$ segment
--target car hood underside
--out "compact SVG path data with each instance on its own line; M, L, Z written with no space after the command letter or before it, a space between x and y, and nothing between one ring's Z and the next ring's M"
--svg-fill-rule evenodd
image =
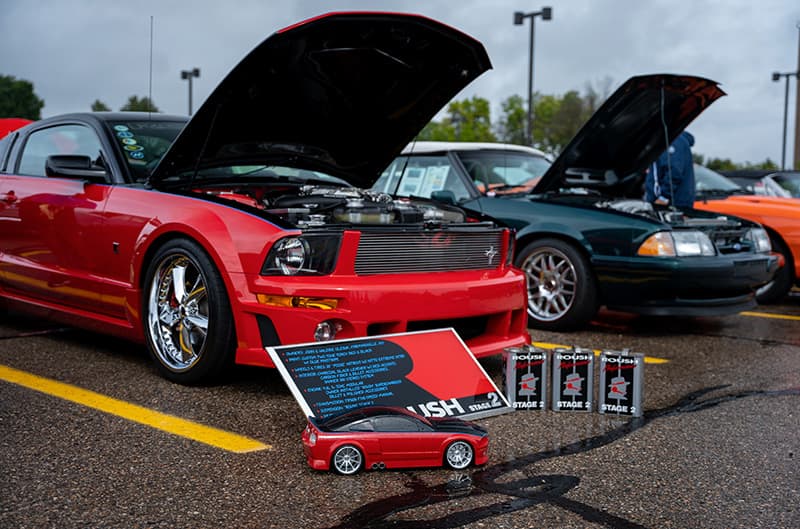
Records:
M389 162L453 96L492 65L481 43L448 26L417 15L376 13L340 13L321 16L281 30L269 37L243 59L217 87L180 134L153 173L149 182L156 187L166 178L216 166L279 163L340 176L356 187L370 187Z

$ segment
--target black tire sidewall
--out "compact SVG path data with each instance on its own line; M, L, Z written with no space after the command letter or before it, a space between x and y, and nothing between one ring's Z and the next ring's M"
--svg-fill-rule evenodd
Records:
M211 259L199 244L189 239L179 238L168 241L158 249L148 264L142 291L142 322L148 350L162 376L175 382L187 384L194 384L211 382L220 376L225 367L230 363L235 346L233 318L225 285L219 272ZM184 371L175 371L162 362L155 351L156 347L150 335L148 319L150 292L156 271L165 258L172 255L181 255L191 260L205 278L209 308L209 325L207 332L205 347L200 358L194 366Z
M576 274L576 288L575 297L572 305L563 316L555 320L547 321L538 319L528 310L529 327L546 330L561 331L578 329L587 325L598 311L598 299L597 282L587 260L575 246L563 240L554 238L545 238L530 242L518 252L515 261L515 266L524 270L523 265L527 259L534 251L544 248L553 248L566 256L574 267Z

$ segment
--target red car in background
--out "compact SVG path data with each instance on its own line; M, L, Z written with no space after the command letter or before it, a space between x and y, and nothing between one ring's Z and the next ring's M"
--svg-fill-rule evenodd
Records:
M696 201L693 208L736 216L760 223L768 233L773 251L783 256L783 264L777 271L771 281L757 290L756 295L759 303L774 303L783 299L795 285L800 286L800 199L780 196L754 195L723 175L696 163L694 167L695 175Z
M121 113L70 114L42 120L16 131L0 141L0 304L146 343L162 375L188 384L212 378L231 362L272 367L264 346L454 327L475 356L491 355L527 341L525 276L511 266L511 232L493 222L470 217L461 208L365 190L434 114L467 84L491 66L482 44L456 30L420 16L373 13L326 14L280 31L265 40L236 66L191 119L153 114Z
M352 411L321 422L309 416L307 428L301 434L308 465L317 470L332 470L345 475L355 474L364 469L381 469L447 466L453 469L461 470L472 464L483 465L488 461L488 433L484 428L474 423L455 418L426 418L402 408L386 407L368 407Z
M34 121L23 118L15 118L0 118L0 139L1 139L11 132L16 130L24 126L33 122Z

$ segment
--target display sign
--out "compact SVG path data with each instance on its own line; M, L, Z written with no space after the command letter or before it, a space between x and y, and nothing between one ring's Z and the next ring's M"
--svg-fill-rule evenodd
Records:
M621 352L615 351L603 351L600 356L599 407L600 413L636 416L641 416L643 411L642 404L644 355L636 353L632 354L626 350Z
M265 348L306 415L322 419L337 415L353 409L371 406L396 406L405 407L423 416L474 418L512 411L508 402L453 329L436 330Z
M556 411L579 411L588 412L592 410L594 354L592 350L577 348L570 349L558 348L553 351L552 358L553 371L552 384L552 409Z
M505 395L512 407L516 409L543 410L547 407L547 387L549 351L530 345L525 345L521 347L513 347L504 349L505 377Z

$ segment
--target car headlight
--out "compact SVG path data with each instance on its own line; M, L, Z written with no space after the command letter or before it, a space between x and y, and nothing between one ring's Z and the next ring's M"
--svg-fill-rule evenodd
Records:
M693 256L716 256L716 250L710 238L702 232L695 230L684 230L682 231L666 231L658 232L652 235L642 243L637 252L641 256L678 257Z
M769 252L772 250L769 236L765 229L761 228L751 228L745 238L749 240L753 243L754 252Z
M689 231L673 231L672 235L675 242L675 249L678 256L712 256L716 255L716 250L711 240L705 233L698 231L691 230Z
M278 241L269 252L261 271L261 275L323 275L331 273L335 266L341 239L340 235L319 234L321 235L305 235L285 238Z
M313 447L316 444L317 440L317 434L313 431L312 431L309 436L309 445Z

